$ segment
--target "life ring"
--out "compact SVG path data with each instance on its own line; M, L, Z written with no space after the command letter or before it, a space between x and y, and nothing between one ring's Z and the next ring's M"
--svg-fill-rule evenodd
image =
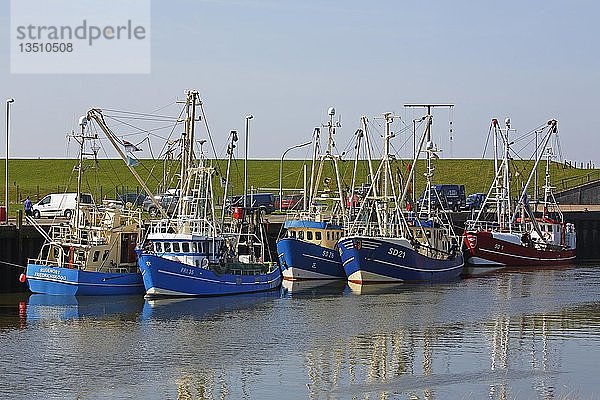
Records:
M543 236L545 240L550 240L551 237L550 233L546 232L545 233L544 231Z
M201 267L205 269L208 267L209 263L209 262L208 258L203 258L201 262Z

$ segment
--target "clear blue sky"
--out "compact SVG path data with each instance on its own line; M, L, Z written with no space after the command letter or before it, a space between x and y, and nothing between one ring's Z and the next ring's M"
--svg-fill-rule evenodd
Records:
M598 131L594 123L600 99L600 53L598 44L600 5L597 1L505 1L501 2L447 1L216 1L152 1L152 73L147 75L11 75L9 55L9 1L1 1L0 15L0 98L15 97L11 154L16 157L65 157L67 145L65 134L73 128L73 118L92 106L148 112L183 96L184 89L194 88L200 91L218 149L222 149L231 128L243 132L245 115L251 113L255 116L251 123L251 157L278 158L286 148L310 138L313 127L325 121L327 107L334 105L343 119L337 143L347 143L358 126L360 115L374 116L390 110L409 119L421 113L405 112L402 104L418 102L451 102L456 105L452 114L454 126L453 157L481 157L491 117L511 117L513 126L523 133L550 118L558 118L564 158L600 164ZM436 115L438 141L448 150L448 111ZM5 117L3 100L0 121L4 138ZM301 151L289 155L298 158L306 154ZM0 152L4 158L4 143L1 139Z

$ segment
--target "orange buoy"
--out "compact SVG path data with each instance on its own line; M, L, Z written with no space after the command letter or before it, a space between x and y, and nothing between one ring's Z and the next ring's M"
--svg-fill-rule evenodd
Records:
M19 277L19 282L24 283L25 283L26 279L26 275L23 273L21 273Z

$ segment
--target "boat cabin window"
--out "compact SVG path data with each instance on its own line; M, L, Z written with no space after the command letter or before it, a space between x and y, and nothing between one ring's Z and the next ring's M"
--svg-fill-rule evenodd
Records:
M326 235L328 241L331 240L331 236L329 230L328 232L327 230Z
M311 231L307 231L306 236L307 240L313 240L313 232Z
M304 238L304 231L298 231L298 238L301 240L305 239Z
M176 242L175 242L172 244L173 250L174 253L179 253L180 251L180 243Z
M171 252L171 243L169 242L165 242L164 245L164 252Z
M316 231L318 232L315 232L315 240L322 240L322 233L320 231Z
M296 231L290 230L289 233L290 237L296 238Z
M101 251L98 250L94 251L93 258L93 262L97 262L99 260L100 252Z
M183 242L181 245L181 251L185 253L186 253L190 252L190 247L188 242Z
M109 254L109 250L105 250L103 254L102 259L103 261L107 259L105 258L107 258Z

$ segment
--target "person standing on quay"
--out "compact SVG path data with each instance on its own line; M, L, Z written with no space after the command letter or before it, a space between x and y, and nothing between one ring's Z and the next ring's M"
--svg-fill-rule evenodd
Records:
M32 202L31 201L29 197L28 195L24 203L24 207L25 215L28 216L33 216Z

